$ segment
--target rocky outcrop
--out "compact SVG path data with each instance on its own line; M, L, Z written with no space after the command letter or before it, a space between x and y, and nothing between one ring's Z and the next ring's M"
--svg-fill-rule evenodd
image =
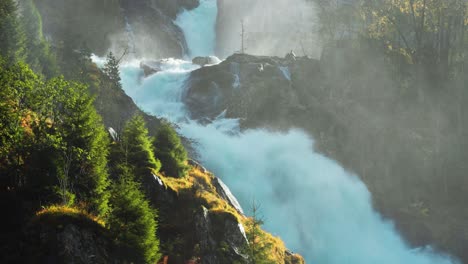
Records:
M120 3L123 11L123 15L130 26L133 39L128 40L128 32L125 32L121 38L126 41L130 41L134 43L134 50L132 52L138 56L155 58L178 57L182 57L187 49L185 39L181 30L173 22L175 15L172 9L179 11L184 8L179 1L163 1L139 0L122 0ZM167 3L171 3L172 8L169 8Z
M159 210L159 228L158 233L170 263L184 263L188 260L196 261L196 263L212 264L225 263L250 263L245 253L249 245L243 224L248 221L246 217L234 208L231 204L236 199L227 194L228 189L219 187L219 180L196 162L191 160L192 168L189 173L188 179L176 179L155 174L147 187L152 204ZM301 256L285 253L278 256L284 257L284 263L294 263L303 264ZM285 251L284 245L278 246L274 249L279 252ZM282 259L278 263L283 263Z
M150 196L154 205L163 217L160 222L160 228L159 233L164 244L174 244L173 238L179 236L184 237L184 244L178 245L179 249L190 253L184 256L171 255L169 259L175 259L179 261L184 261L193 256L197 256L201 258L201 263L213 264L218 263L230 263L234 261L239 261L239 263L247 263L245 257L242 252L247 242L244 229L241 223L229 212L215 212L208 209L204 206L202 202L197 202L192 191L185 193L177 192L164 183L163 179L159 176L154 175L153 183L149 186L150 190Z
M81 48L81 45L85 44L94 52L103 56L112 43L112 36L116 35L125 30L125 21L122 15L119 0L44 0L42 1L34 1L42 17L44 35L51 41L54 46L60 47L64 45L71 45L73 49Z
M208 264L226 263L226 261L230 261L238 263L248 263L247 257L241 253L246 246L247 240L243 226L239 223L235 217L227 213L222 214L216 213L211 213L209 210L202 206L195 216L195 235L200 246L200 250L202 253L201 263ZM220 248L224 251L220 255Z
M245 214L240 204L237 199L231 192L227 185L220 179L216 177L213 181L213 185L214 185L218 194L241 214Z
M118 134L122 131L127 121L129 121L134 115L138 114L142 115L146 122L150 135L154 136L160 126L161 122L157 117L151 116L140 110L133 100L121 89L116 89L107 85L103 85L98 88L90 88L92 95L96 97L94 104L98 113L102 116L103 122L106 127L111 127Z
M121 260L115 258L115 254L113 254L113 244L107 233L107 229L92 221L78 220L66 215L61 216L44 217L33 222L26 231L27 235L24 246L23 259L24 263L70 263L75 264L98 263L122 263Z
M144 73L144 77L147 77L151 75L161 71L161 67L159 63L145 62L141 62L140 64L140 68L142 69Z
M103 56L109 50L122 55L125 49L131 56L159 58L174 57L181 57L185 54L186 44L182 31L173 22L179 12L185 9L193 9L199 5L199 0L179 0L175 1L155 0L46 0L35 2L42 16L45 36L56 46L62 46L65 42L73 49L79 49L84 44L98 55Z
M298 88L293 86L291 77L296 74L300 64L307 64L318 69L318 61L306 58L299 58L295 61L284 58L274 57L259 57L242 54L236 54L214 67L203 68L193 72L189 81L189 86L184 99L193 118L198 119L202 117L214 118L226 109L226 117L240 118L248 122L252 121L256 122L261 120L270 124L282 120L288 119L291 114L304 108L300 95L300 91L293 91ZM312 76L317 74L312 72Z
M208 56L204 57L196 57L192 59L192 63L204 67L202 66L216 64L220 62L221 62L217 57L211 56Z

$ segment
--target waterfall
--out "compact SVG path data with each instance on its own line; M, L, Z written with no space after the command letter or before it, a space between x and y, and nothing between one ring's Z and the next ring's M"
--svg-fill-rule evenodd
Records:
M253 197L261 204L266 221L265 228L285 241L287 247L303 255L308 263L331 264L393 264L400 263L423 264L442 264L457 263L448 257L434 253L430 248L411 249L402 239L390 221L384 219L373 209L371 194L358 177L347 172L338 164L314 151L312 139L302 131L293 129L285 133L273 132L260 129L240 131L238 119L228 119L221 115L211 123L203 125L189 118L182 97L186 88L185 83L191 71L199 67L181 60L167 59L162 62L162 71L141 80L142 72L137 63L122 65L121 76L124 90L145 111L170 120L178 124L180 133L196 142L195 146L201 158L202 163L219 177L228 185L246 212ZM181 12L176 21L185 34L190 52L189 57L212 54L215 40L214 26L216 15L216 0L201 0L200 6L194 10ZM287 69L280 69L285 74L285 78L289 77Z
M178 16L175 22L183 31L188 47L188 54L189 58L193 58L197 56L207 56L214 55L214 52L216 40L216 29L215 29L217 14L217 0L200 0L200 6L192 11L185 10L180 14Z

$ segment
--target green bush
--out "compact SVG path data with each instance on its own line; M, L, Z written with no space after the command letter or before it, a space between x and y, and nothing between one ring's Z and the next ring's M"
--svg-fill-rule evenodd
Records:
M108 220L108 224L116 242L117 252L125 259L131 262L138 263L154 263L160 258L159 247L159 241L156 236L157 222L157 214L150 206L144 195L140 190L140 185L134 181L128 169L121 178L112 185L110 202L112 211Z
M182 144L181 140L175 130L171 125L167 123L163 123L162 127L159 129L154 141L155 155L161 162L162 164L161 170L168 176L176 177L178 178L186 176L188 170L187 159L188 155L186 150Z
M124 158L123 162L133 169L133 173L136 177L136 180L141 183L145 182L149 177L158 172L161 167L160 161L155 158L151 142L151 138L149 137L145 122L141 115L135 115L126 125L123 132L121 146L121 150Z

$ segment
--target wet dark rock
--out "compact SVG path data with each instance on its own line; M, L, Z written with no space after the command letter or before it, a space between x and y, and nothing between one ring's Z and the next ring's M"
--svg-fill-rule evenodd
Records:
M301 91L295 91L295 87L291 83L294 79L295 71L301 70L297 64L306 63L318 65L318 61L304 58L299 58L293 63L283 58L276 57L254 56L243 54L236 54L217 65L192 72L184 99L193 118L197 119L204 118L213 119L226 109L226 117L240 118L248 121L280 119L286 119L297 109L305 108L299 97Z
M147 77L161 71L161 68L160 63L156 62L146 62L142 61L144 62L140 62L140 67L143 71L144 72L144 76Z
M243 215L244 213L242 208L236 197L233 195L228 187L221 179L217 178L216 177L213 181L213 185L214 185L218 194L233 207L241 214Z
M28 237L25 241L25 251L23 255L24 263L70 263L75 264L98 263L122 263L120 259L116 259L113 249L113 244L105 228L91 221L77 221L71 217L64 215L65 216L41 219L31 224L26 231Z
M200 2L199 0L173 0L169 1L165 0L152 0L153 4L157 6L166 14L170 17L174 19L175 19L178 13L184 9L189 10L191 10L199 6Z
M202 207L197 212L195 216L195 232L197 239L199 242L201 252L203 252L202 263L210 264L223 263L228 263L225 261L237 261L237 263L248 263L247 258L242 252L246 245L247 241L243 226L239 223L235 217L228 213L213 213L209 211L204 207Z
M203 57L199 56L192 59L192 63L204 67L202 66L213 64L219 63L220 61L219 59L213 56L209 56Z

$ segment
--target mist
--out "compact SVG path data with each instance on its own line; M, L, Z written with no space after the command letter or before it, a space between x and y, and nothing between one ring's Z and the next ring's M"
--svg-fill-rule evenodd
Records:
M218 9L216 1L208 0L201 0L200 6L196 12L191 12L187 10L182 11L177 17L175 24L181 28L184 34L188 47L186 54L190 59L196 56L208 56L213 55L213 52L216 41L216 33L212 25L216 24L217 14Z
M217 34L216 55L223 58L241 50L241 44L242 20L244 25L244 44L246 53L257 55L264 55L283 56L292 50L301 56L308 55L306 56L318 57L320 53L320 43L318 35L317 20L317 10L313 2L304 0L241 0L237 1L223 0L218 0L219 11L217 25Z

